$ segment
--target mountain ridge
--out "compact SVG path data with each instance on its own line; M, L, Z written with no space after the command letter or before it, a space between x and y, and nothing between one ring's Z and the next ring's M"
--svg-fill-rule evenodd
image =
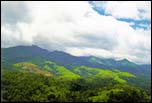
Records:
M18 95L26 93L31 94L31 91L36 91L31 95L35 96L40 94L44 94L44 96L37 97L35 100L39 98L45 98L47 99L51 97L51 99L55 97L57 101L60 96L59 92L64 90L63 94L64 93L68 93L67 96L68 99L70 94L76 93L76 95L71 96L71 98L76 97L74 101L78 99L77 92L83 95L79 97L87 96L84 98L88 98L89 102L91 97L94 102L94 98L99 98L103 96L106 98L110 98L116 95L112 93L119 93L120 90L120 98L122 98L121 93L127 93L126 96L133 94L133 98L135 97L133 93L137 93L139 92L138 88L140 88L145 91L146 90L151 90L151 70L149 65L139 65L124 59L117 61L113 59L108 59L100 58L93 56L87 56L89 57L83 56L79 57L73 56L67 53L59 51L53 51L49 52L49 51L36 46L24 47L23 45L18 47L9 48L5 49L1 49L1 69L3 76L3 97L5 100L9 100L11 95L13 99L18 98L19 101ZM137 87L137 92L128 92L128 90L135 90L130 87ZM123 91L121 86L123 86L126 91ZM125 87L127 84L131 89ZM4 87L10 88L7 91ZM148 91L146 96L145 94L145 99L149 92ZM7 84L8 80L11 84ZM111 92L111 96L107 95ZM27 98L26 94L23 98ZM32 87L35 90L31 90ZM26 90L23 93L22 90ZM39 90L43 90L40 93ZM98 91L102 91L102 95L100 92ZM91 93L97 93L94 95ZM7 99L6 95L9 96ZM50 88L52 89L50 93ZM45 93L48 92L48 95ZM54 91L53 93L52 95L52 91ZM17 94L17 96L13 96ZM33 100L33 96L32 98L31 100ZM139 93L140 96L142 95ZM28 100L29 102L29 97Z
M68 55L75 57L84 58L82 57L90 58L95 57L96 58L109 60L120 61L127 62L131 62L138 65L152 65L150 64L145 64L147 63L141 64L139 64L131 61L126 58L121 59L117 60L113 58L109 58L99 57L91 55L87 56L76 56L68 53L64 51L55 50L51 51L47 49L42 48L36 45L27 46L20 45L18 46L9 47L3 48L0 49L5 49L18 48L30 48L28 49L33 48L34 48L38 50L39 49L43 49L41 50L47 51L53 53L62 54L60 53Z
M74 56L65 52L54 50L56 51L49 51L45 49L43 49L35 45L31 45L33 46L19 46L7 48L1 48L1 63L3 62L14 63L27 61L32 60L30 61L41 60L49 60L55 62L59 65L62 65L69 69L73 69L73 66L82 66L82 65L95 68L102 68L109 69L116 68L120 70L120 71L124 71L132 73L136 75L139 75L143 73L149 73L148 75L150 75L150 71L151 73L150 69L143 69L146 68L150 68L151 66L151 64L147 65L146 64L141 66L142 65L139 65L126 59L118 60L113 59L109 58L108 59L96 57L94 56Z

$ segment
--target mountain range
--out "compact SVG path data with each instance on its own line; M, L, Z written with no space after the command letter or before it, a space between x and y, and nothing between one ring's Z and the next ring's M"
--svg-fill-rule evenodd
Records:
M5 48L1 48L1 61L2 83L2 101L63 101L76 101L80 102L85 101L90 101L94 102L103 101L122 101L122 102L126 101L130 102L135 101L150 101L151 92L151 64L144 64L140 65L130 61L126 59L117 60L111 58L105 59L107 58L101 58L93 56L74 56L65 52L59 51L50 51L41 48L35 45L30 46L20 46Z
M151 72L151 64L140 65L129 61L130 60L124 59L120 60L110 59L100 58L93 56L74 56L64 52L60 51L49 51L41 48L35 45L31 45L33 46L19 46L7 48L2 48L1 51L1 63L8 64L12 64L20 62L29 61L31 61L36 64L40 66L43 66L42 61L46 60L55 62L56 63L59 65L65 66L67 68L71 70L72 70L73 67L82 66L86 66L96 68L112 69L117 68L118 70L132 73L136 75L141 75L150 76Z

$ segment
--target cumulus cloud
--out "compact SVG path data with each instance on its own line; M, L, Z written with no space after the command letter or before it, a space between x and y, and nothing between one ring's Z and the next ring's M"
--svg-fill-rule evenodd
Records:
M80 56L87 55L91 55L108 58L115 58L117 59L122 58L126 58L137 63L151 63L151 33L150 29L146 30L142 29L133 29L129 23L124 21L120 21L115 18L115 16L107 16L98 14L92 7L92 6L89 2L79 1L74 1L68 2L70 1L60 2L54 1L48 2L50 1L40 2L41 1L34 2L29 1L27 2L5 2L1 3L2 8L2 12L1 35L2 39L1 46L3 47L7 47L19 45L30 45L35 44L46 49L51 50L59 50L67 52L74 55ZM18 8L22 8L19 11Z

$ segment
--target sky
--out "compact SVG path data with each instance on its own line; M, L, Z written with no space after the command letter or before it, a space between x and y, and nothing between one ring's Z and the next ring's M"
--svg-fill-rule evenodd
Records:
M77 56L94 56L106 58L123 59L125 58L133 62L140 64L146 64L151 63L151 1L2 1L1 4L1 48L16 46L21 45L36 45L43 48L51 51L56 50L63 51L71 54Z

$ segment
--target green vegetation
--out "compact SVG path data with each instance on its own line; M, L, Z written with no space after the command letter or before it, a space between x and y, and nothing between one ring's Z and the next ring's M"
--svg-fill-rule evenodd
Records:
M13 102L30 102L28 101L35 102L85 102L145 102L150 101L150 95L146 92L138 88L131 86L127 84L121 85L121 84L117 82L108 81L105 79L101 80L103 81L92 80L95 82L90 82L90 78L83 78L73 79L70 81L66 81L63 79L59 79L53 76L45 76L43 75L30 72L21 72L17 70L6 70L2 69L2 82L1 93L2 93L1 97L2 101ZM99 83L96 83L101 85L99 86L92 83L97 82Z
M150 98L146 93L146 92L143 91L134 87L133 87L126 85L120 86L122 85L115 85L113 88L106 90L99 91L97 94L99 95L95 96L94 96L90 98L88 98L94 102L147 102L151 99Z
M82 66L74 68L74 72L82 76L83 76L87 77L92 76L104 79L108 78L112 78L116 81L120 83L125 83L127 82L123 79L119 77L124 77L131 78L136 77L132 74L127 72L120 72L119 70L115 69L115 71L100 69L102 68L92 68L84 66Z
M135 102L151 102L151 68L150 70L151 65L139 65L129 61L125 59L117 61L113 59L107 59L95 57L91 56L92 57L76 57L64 52L58 51L51 51L51 52L36 46L16 46L18 47L2 48L1 52L1 101L12 102L126 102L130 103Z
M55 74L53 75L60 76L58 77L63 78L70 79L70 80L75 78L79 78L80 76L74 73L63 66L60 66L53 62L49 61L45 61L44 69L48 70L53 73Z
M28 62L22 62L14 64L14 68L19 70L22 71L27 72L31 72L44 75L47 76L51 76L53 75L49 72L45 70L44 70L38 66L32 63Z
M89 61L95 63L104 64L102 62L95 57L91 57Z
M51 61L46 61L42 60L40 65L36 64L40 61L38 59L35 64L31 61L25 62L19 62L7 67L7 65L2 67L6 67L5 69L1 69L2 74L1 93L2 93L1 97L1 101L14 102L70 102L150 102L151 93L149 91L149 87L145 88L141 88L135 87L140 81L138 81L138 77L130 73L126 72L122 72L117 69L111 69L111 70L99 68L93 68L84 66L74 67L71 69L66 68ZM1 64L3 63L2 61ZM136 82L137 79L137 83Z

